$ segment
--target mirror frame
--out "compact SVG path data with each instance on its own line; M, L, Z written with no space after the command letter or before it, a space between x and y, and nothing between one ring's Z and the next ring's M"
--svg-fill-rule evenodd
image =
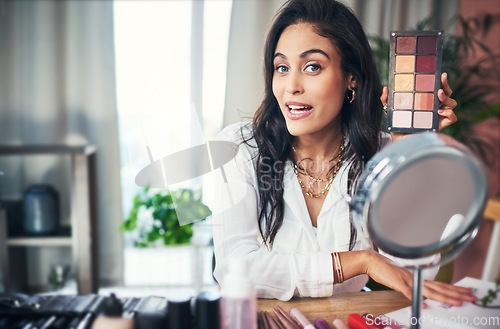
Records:
M357 183L357 188L353 198L352 206L353 216L358 227L365 231L367 235L375 245L385 252L393 256L406 259L422 259L422 267L436 266L452 259L461 252L476 235L482 219L482 214L488 198L489 190L489 182L484 167L468 149L449 136L430 132L407 136L400 140L385 147L372 158L367 164ZM442 240L424 246L406 246L393 241L382 232L378 216L379 205L384 192L394 179L413 165L431 158L437 157L459 162L470 174L474 184L471 188L475 189L468 212L464 215L466 225L458 229L455 233ZM438 254L442 257L430 257Z

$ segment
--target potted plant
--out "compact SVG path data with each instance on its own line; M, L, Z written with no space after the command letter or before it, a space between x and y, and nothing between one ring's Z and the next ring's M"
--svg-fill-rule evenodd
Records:
M189 244L193 233L192 227L193 222L204 219L212 214L210 210L201 200L202 196L201 191L195 191L191 189L183 189L178 191L160 190L153 193L149 187L146 187L134 197L133 206L128 217L121 225L121 230L125 232L136 232L136 237L134 244L138 247L158 246L159 245L167 246ZM182 226L181 223L187 223Z

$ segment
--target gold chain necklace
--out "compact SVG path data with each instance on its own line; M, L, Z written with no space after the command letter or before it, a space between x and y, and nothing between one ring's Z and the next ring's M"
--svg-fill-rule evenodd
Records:
M327 182L326 186L318 193L313 193L311 188L306 188L299 175L298 168L299 168L296 163L292 163L292 167L295 174L298 180L300 186L307 196L311 198L316 198L324 196L328 192L331 187L332 183L338 172L342 164L344 150L345 148L345 135L342 135L342 138L339 147L338 155L335 157L338 157L338 160L334 166L334 170L331 177L328 179L324 179L315 177L306 172L307 177L314 182ZM294 151L296 150L292 147Z

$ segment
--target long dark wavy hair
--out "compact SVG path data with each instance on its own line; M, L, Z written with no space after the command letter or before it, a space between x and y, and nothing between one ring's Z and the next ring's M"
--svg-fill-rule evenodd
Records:
M318 34L329 39L338 50L341 56L341 68L345 76L352 74L356 84L356 96L353 102L349 104L348 99L351 95L347 95L340 113L342 128L348 142L345 149L344 159L350 163L348 175L348 191L352 193L354 183L361 171L363 163L373 156L379 148L380 131L382 116L382 106L379 99L381 87L370 47L361 25L349 8L335 0L291 0L284 4L275 17L266 39L264 58L265 92L264 97L254 116L252 124L253 136L258 147L255 163L258 180L259 206L260 210L258 216L261 235L268 246L272 246L275 237L283 222L285 206L283 196L283 179L287 160L293 160L291 143L294 137L288 132L284 118L272 90L274 67L273 61L277 43L282 33L288 26L299 23L311 23ZM353 249L356 239L356 231L351 219L351 228L350 249Z

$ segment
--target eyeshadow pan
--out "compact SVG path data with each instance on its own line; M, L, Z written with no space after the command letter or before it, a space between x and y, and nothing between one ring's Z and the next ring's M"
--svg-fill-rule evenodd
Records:
M410 128L411 126L412 116L412 112L410 111L394 111L392 114L392 125L395 127L406 128Z
M434 75L428 74L418 74L416 75L415 84L415 90L418 91L434 91L435 77Z
M411 54L415 53L415 37L398 37L396 41L396 53L401 54Z
M428 111L421 112L418 111L414 112L413 121L413 127L416 128L428 129L432 128L433 120L433 113Z
M417 40L418 43L417 50L418 53L436 53L437 43L437 37L435 36L419 36Z
M396 91L412 91L414 87L414 75L412 74L396 74L394 80L395 78L394 84L395 88L393 89Z
M396 56L395 65L395 72L402 72L406 73L410 72L414 72L415 68L415 56L413 55L399 55L401 56Z
M436 60L436 56L434 55L418 55L416 59L416 72L434 73L435 69Z
M395 93L394 96L394 108L397 109L412 109L413 103L413 94L411 93Z
M417 110L421 110L432 111L432 110L434 106L434 94L432 93L415 93L414 100L414 109Z

